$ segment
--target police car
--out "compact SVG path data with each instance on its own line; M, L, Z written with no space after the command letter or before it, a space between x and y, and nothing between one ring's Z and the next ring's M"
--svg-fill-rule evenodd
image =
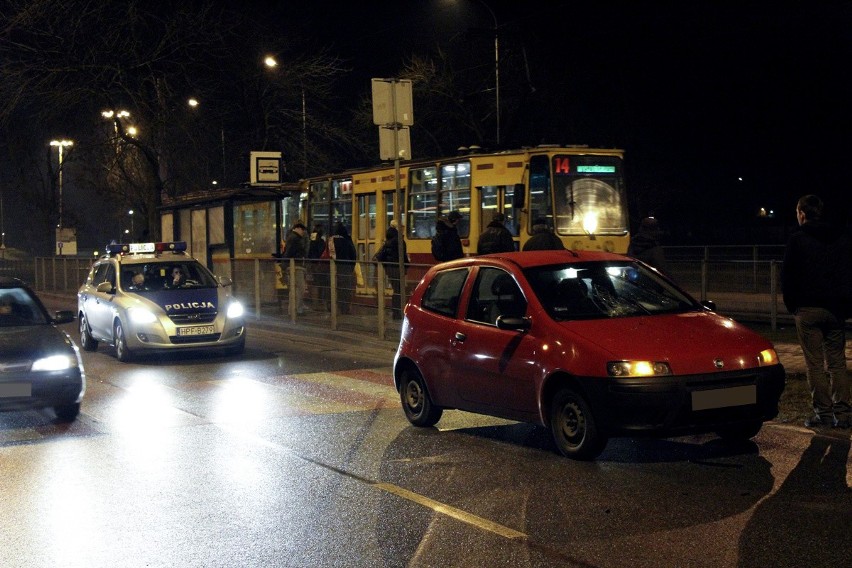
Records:
M208 269L186 253L186 242L110 244L104 257L95 262L78 294L80 345L85 351L95 351L100 341L112 345L119 361L127 361L140 352L162 350L209 349L230 354L238 354L244 350L246 335L243 305L234 297L230 278L214 276Z

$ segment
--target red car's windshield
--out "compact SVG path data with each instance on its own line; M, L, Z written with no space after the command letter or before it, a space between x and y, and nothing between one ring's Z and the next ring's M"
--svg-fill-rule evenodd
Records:
M660 275L637 263L625 262L594 262L554 265L526 269L525 274L531 286L547 312L556 320L606 318L664 313L672 313L702 309L698 303Z

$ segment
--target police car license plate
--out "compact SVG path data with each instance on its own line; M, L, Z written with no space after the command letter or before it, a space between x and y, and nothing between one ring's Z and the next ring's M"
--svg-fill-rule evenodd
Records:
M191 336L212 334L216 331L213 325L206 325L204 326L181 327L177 328L177 336Z
M755 385L744 386L692 392L692 407L693 411L712 409L753 404L757 403L757 394Z

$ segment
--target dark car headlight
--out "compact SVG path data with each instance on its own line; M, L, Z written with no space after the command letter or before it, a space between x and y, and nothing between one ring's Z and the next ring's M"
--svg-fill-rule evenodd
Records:
M37 372L42 371L57 371L69 369L77 367L78 363L76 356L68 354L59 354L57 355L51 355L37 359L32 363L31 371Z

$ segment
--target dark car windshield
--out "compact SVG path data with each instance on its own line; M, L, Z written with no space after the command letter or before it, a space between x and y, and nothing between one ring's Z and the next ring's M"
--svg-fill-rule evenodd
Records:
M49 323L43 310L24 288L2 288L0 291L0 327L4 327L38 325Z
M689 311L702 308L697 302L657 273L637 263L626 261L596 262L552 265L527 269L525 275L546 311L556 320L577 319L596 319Z

